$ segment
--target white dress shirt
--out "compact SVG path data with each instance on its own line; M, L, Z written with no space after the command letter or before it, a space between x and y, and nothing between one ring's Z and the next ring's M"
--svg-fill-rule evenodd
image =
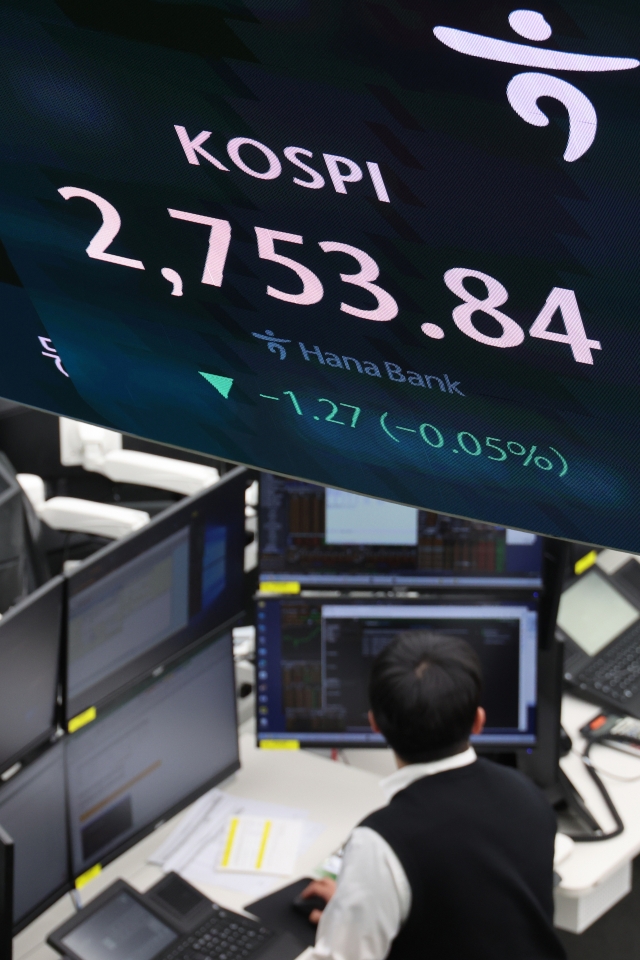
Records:
M346 846L336 892L325 908L318 926L315 947L308 949L303 955L304 960L385 960L392 943L409 914L411 907L411 889L403 867L389 844L375 831L366 827L357 827L351 835ZM416 780L473 763L476 759L475 750L471 746L463 752L434 762L408 765L381 781L381 786L388 800Z

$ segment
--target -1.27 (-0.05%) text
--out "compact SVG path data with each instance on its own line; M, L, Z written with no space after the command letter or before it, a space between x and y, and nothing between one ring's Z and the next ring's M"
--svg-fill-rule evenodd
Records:
M413 434L432 449L475 457L485 457L496 462L517 461L524 467L534 467L544 472L555 473L560 479L568 473L569 468L566 458L553 446L541 447L537 444L527 446L516 440L504 440L494 437L485 437L482 441L469 431L462 430L455 433L455 440L449 441L445 434L434 424L427 422L414 426L398 425L389 422L389 412L385 411L377 418L381 429L393 441L400 444L407 434ZM310 416L315 420L355 429L361 421L362 407L325 398L316 398L315 403L329 406L317 407L317 413L304 409L293 391L283 391L281 396L259 394L262 399L290 403L296 416ZM364 419L369 419L366 412Z

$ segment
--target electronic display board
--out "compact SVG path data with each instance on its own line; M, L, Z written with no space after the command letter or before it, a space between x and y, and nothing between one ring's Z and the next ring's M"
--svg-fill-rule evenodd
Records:
M21 402L263 469L446 513L640 551L639 358L636 342L639 265L640 9L626 0L545 0L527 10L496 0L268 0L0 0L0 157L0 332L0 394Z

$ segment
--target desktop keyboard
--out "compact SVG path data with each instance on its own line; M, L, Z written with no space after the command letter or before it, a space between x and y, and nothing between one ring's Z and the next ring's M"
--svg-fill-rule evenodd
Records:
M258 949L264 946L275 934L257 922L236 914L226 911L214 903L212 916L191 934L182 938L178 946L164 956L163 960L237 960L248 957Z
M600 694L619 702L621 706L627 701L637 696L640 691L640 621L629 630L625 636L617 640L594 657L591 662L578 671L573 678L573 682L583 691Z

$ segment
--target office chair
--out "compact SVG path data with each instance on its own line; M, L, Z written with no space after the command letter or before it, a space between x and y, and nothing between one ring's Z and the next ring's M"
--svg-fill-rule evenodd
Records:
M60 439L60 460L63 466L82 466L86 471L99 473L116 482L141 485L189 496L217 482L220 476L218 468L173 458L123 448L122 434L99 427L61 417L59 421Z
M91 534L109 539L119 539L147 524L150 518L148 513L140 510L72 497L54 497L46 500L44 480L35 474L17 474L16 477L39 519L52 529Z

